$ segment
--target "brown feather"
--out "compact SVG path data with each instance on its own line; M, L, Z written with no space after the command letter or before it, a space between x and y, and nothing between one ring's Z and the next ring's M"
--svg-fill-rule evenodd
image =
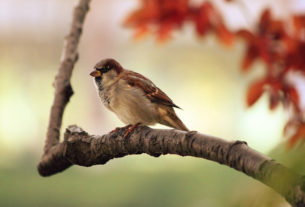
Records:
M133 87L137 87L143 90L143 91L147 97L151 102L155 102L161 104L172 107L181 108L174 104L173 102L163 91L156 86L155 87L154 83L142 75L138 73L131 71L126 71L126 72L122 78L127 81L129 85Z
M164 106L160 106L158 109L160 116L161 117L159 123L160 123L167 126L175 128L180 130L189 131L189 130L179 118L176 114L173 108L169 108Z

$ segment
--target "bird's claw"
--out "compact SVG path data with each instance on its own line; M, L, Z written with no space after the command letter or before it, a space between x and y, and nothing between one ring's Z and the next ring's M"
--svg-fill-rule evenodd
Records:
M111 134L121 129L127 129L133 125L127 125L123 127L117 127L111 131L110 132Z
M129 134L137 128L140 124L141 123L138 123L134 125L130 125L130 124L123 127L116 127L114 130L110 131L111 134L121 129L125 129L124 138L125 139L127 138Z
M116 127L116 128L110 131L110 135L111 134L115 132L120 129L122 129L120 127Z
M128 135L136 129L140 124L141 123L138 123L134 125L129 125L124 134L124 139L127 139Z

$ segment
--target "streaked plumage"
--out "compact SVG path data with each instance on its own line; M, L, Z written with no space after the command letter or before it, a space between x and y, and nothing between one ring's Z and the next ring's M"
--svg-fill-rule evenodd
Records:
M118 62L113 59L106 59L99 62L95 65L95 70L90 75L94 76L99 95L102 101L106 107L117 115L122 122L128 125L137 125L135 124L152 125L158 123L182 130L189 130L177 116L173 108L174 107L179 108L163 91L154 85L152 81L140 74L123 68Z

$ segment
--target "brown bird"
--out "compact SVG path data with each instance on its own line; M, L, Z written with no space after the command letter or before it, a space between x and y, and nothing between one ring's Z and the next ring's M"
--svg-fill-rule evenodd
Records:
M100 61L95 66L94 71L89 74L94 77L96 86L98 90L98 94L106 108L114 112L123 123L127 124L127 129L124 136L126 138L130 132L134 130L139 125L153 125L158 123L181 130L188 131L188 129L178 117L172 107L181 108L176 105L173 102L168 96L151 81L139 73L124 69L115 59L105 59Z

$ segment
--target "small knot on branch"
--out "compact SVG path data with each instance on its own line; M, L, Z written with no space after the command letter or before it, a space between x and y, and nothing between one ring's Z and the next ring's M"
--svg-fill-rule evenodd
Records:
M64 141L68 141L69 137L71 139L72 136L73 138L73 135L82 136L88 136L88 133L86 132L80 127L76 125L70 125L69 127L68 125L68 129L67 127L64 135Z
M75 133L83 133L87 134L87 132L86 132L80 127L76 125L72 125L68 126L68 128L66 129L66 133L72 133L70 134Z

